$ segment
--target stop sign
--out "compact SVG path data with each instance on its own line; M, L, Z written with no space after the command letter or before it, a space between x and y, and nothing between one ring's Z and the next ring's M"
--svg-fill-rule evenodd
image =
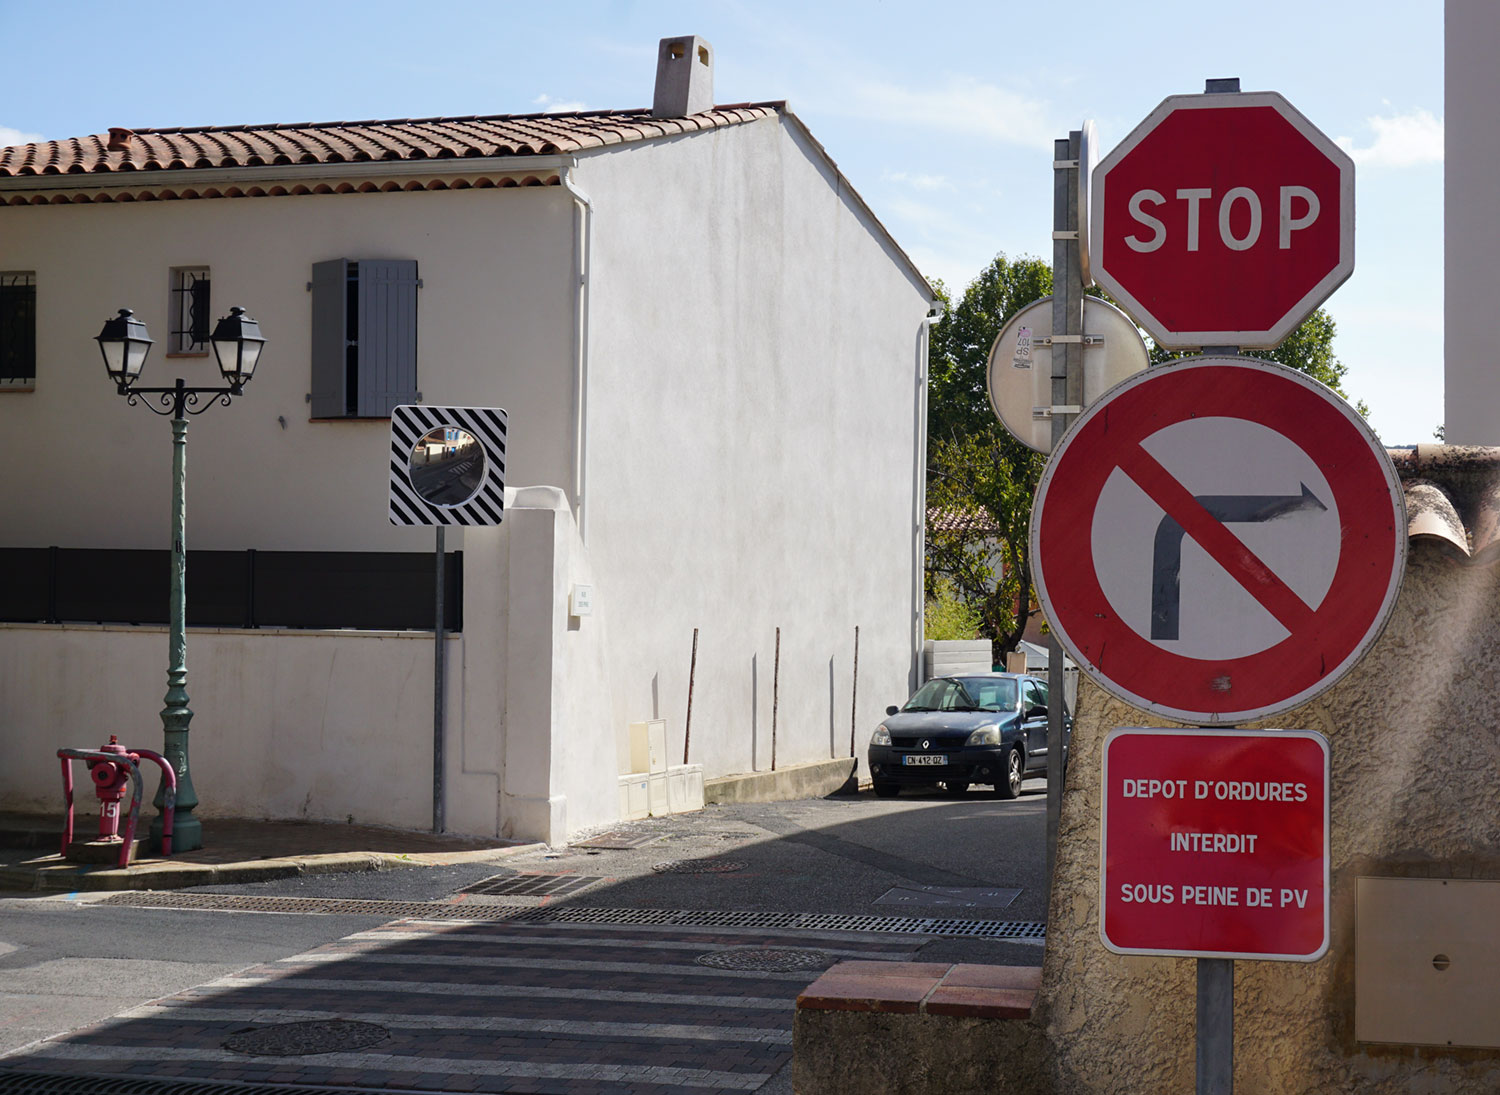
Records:
M1173 349L1225 345L1264 349L1276 346L1353 272L1354 260L1354 167L1351 159L1276 92L1177 95L1164 100L1095 170L1092 186L1093 251L1096 280L1162 345Z

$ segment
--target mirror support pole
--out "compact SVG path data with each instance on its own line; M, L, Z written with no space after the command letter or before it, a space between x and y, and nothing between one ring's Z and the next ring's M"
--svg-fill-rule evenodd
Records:
M436 565L434 633L435 637L434 660L433 787L433 833L445 832L444 781L445 693L445 638L444 627L445 573L445 526L438 523L435 527Z

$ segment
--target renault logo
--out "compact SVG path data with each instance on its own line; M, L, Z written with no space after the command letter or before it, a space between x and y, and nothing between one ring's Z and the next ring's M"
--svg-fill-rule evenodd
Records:
M930 748L930 740L924 739L921 744L923 749L925 750Z

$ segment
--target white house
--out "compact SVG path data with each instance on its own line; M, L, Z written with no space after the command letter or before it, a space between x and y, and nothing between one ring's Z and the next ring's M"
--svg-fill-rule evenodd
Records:
M8 577L0 596L0 802L10 809L55 809L61 801L55 749L107 740L160 749L172 445L169 425L117 396L91 339L118 308L131 307L157 340L140 384L219 383L202 341L206 324L238 304L259 321L269 342L244 396L192 419L187 465L190 739L199 815L333 818L420 828L432 823L433 531L387 522L388 415L403 401L508 409L507 512L501 525L447 530L462 573L450 591L445 789L449 830L550 840L618 819L630 723L663 718L673 763L682 760L694 628L698 629L689 757L708 777L764 770L789 765L861 751L881 709L908 694L920 654L923 420L930 287L785 103L711 106L712 50L696 37L662 42L654 109L326 124L126 130L0 150L0 433L12 440L0 548ZM593 614L569 614L574 586L592 586Z

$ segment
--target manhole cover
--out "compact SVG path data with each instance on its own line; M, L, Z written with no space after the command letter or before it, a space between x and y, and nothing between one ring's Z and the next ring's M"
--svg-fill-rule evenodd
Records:
M653 871L660 873L711 874L736 872L745 869L747 863L735 861L709 860L671 860L652 865Z
M572 845L576 848L614 850L623 850L636 848L656 840L660 834L652 831L636 832L618 830L600 834Z
M917 906L979 908L1006 908L1020 895L1021 889L996 887L986 888L961 888L920 885L908 885L892 888L875 900L874 904L891 904Z
M241 1054L268 1056L288 1056L359 1050L377 1044L390 1035L386 1028L372 1023L348 1020L328 1020L287 1023L239 1031L223 1043L223 1048Z
M712 952L697 957L696 964L721 969L763 972L787 972L803 970L822 970L833 964L833 957L828 953L816 950L764 948L741 948Z
M474 895L557 896L574 893L590 886L599 881L598 877L566 875L517 874L492 877L475 883L456 892Z

